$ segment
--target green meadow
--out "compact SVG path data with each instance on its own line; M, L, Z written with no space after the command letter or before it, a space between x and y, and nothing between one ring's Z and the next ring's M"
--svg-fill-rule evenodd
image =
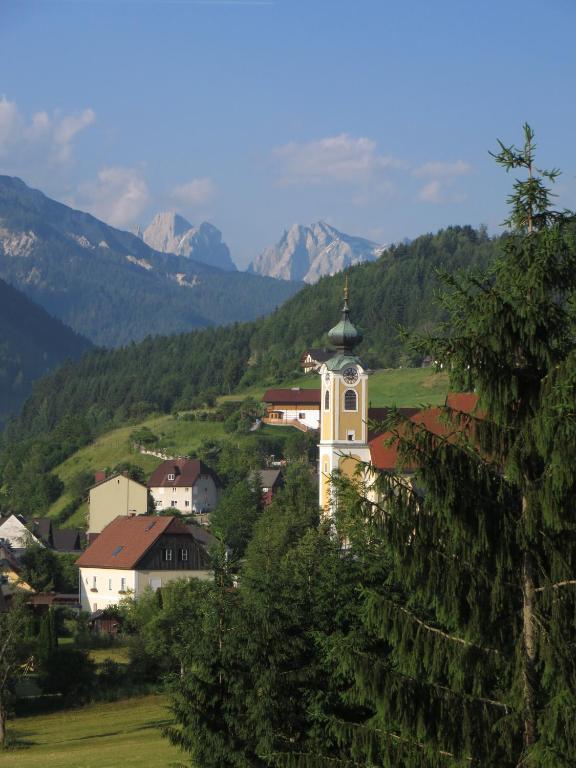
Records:
M19 718L8 722L8 733L13 746L0 752L0 767L5 768L148 768L168 768L179 762L184 762L182 753L161 736L160 728L171 721L165 696L153 695L110 703L101 703L55 713Z

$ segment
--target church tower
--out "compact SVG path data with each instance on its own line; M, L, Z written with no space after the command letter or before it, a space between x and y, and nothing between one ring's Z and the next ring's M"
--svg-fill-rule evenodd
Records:
M319 505L325 515L332 515L330 474L337 470L343 474L353 476L358 462L370 462L370 453L368 442L368 373L358 356L354 354L354 349L362 340L362 333L350 322L348 300L348 281L346 277L341 321L328 333L330 341L336 348L336 354L321 366L319 373L321 377L321 396L319 465Z

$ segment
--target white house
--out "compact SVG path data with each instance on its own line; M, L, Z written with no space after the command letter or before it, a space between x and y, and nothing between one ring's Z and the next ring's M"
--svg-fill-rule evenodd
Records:
M262 398L267 407L267 414L263 421L267 424L274 425L295 426L300 428L317 430L320 425L320 389L295 388L282 388L268 389Z
M151 475L147 484L157 509L167 509L171 507L188 514L200 514L214 509L217 504L220 493L221 483L216 474L198 459L172 459L163 462Z
M119 516L106 527L78 559L80 600L82 610L92 612L117 604L128 595L137 597L147 588L158 589L174 579L189 578L211 579L210 562L205 549L194 536L189 528L178 518L167 516Z

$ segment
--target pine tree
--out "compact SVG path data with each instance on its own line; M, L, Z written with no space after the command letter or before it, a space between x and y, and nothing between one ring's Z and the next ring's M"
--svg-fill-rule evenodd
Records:
M528 177L515 183L502 257L487 275L445 278L449 289L444 301L450 317L441 335L418 343L449 369L453 386L474 388L480 398L476 413L460 415L445 408L446 435L436 434L412 422L396 424L396 436L403 465L419 467L416 480L382 474L375 480L383 502L374 506L366 496L343 493L339 507L350 514L353 507L370 540L381 540L389 549L392 573L387 583L363 589L366 629L391 647L376 663L371 657L350 659L349 669L356 679L352 698L369 709L363 721L340 723L341 763L416 768L465 765L507 768L558 768L576 765L576 642L576 522L574 516L576 477L574 465L576 372L575 330L576 248L572 216L551 210L551 193L545 184L559 173L537 170L534 161L534 133L526 124L523 148L501 145L495 159L507 170L523 168ZM424 499L414 488L424 488Z

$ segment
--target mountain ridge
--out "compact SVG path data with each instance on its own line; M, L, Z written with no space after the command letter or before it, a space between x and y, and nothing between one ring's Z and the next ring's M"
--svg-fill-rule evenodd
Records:
M222 234L218 228L207 222L202 222L199 226L194 226L181 215L173 211L166 211L156 214L152 221L142 232L142 240L152 248L158 251L187 257L225 270L236 271L236 266L231 257L228 246L222 240Z
M0 277L20 290L50 313L98 345L119 346L152 335L176 333L217 324L249 320L267 314L300 289L299 283L288 284L269 278L222 269L185 257L155 251L134 234L111 227L93 216L53 200L14 177L0 176Z
M385 247L364 238L348 235L323 221L319 221L309 226L295 224L285 231L278 242L262 251L249 265L248 271L287 280L301 280L309 284L315 283L322 277L334 274L362 262L376 260Z

